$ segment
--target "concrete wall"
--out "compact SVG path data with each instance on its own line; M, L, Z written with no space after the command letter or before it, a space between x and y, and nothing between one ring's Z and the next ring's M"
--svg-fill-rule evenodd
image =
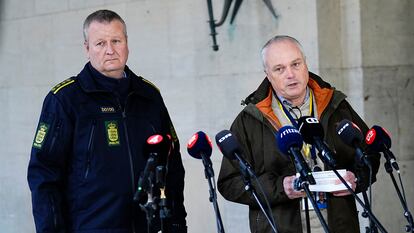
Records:
M412 139L414 135L409 126L414 115L414 95L413 90L414 66L414 27L410 24L414 19L414 5L412 1L397 0L391 1L363 1L351 0L337 1L323 0L317 2L318 16L319 60L321 75L329 80L346 93L354 107L364 118L368 126L377 125L383 126L391 133L392 141L392 150L396 156L400 166L408 204L410 210L414 209L414 195L412 182L414 159ZM403 232L407 221L403 215L403 209L389 175L385 170L383 165L385 161L382 157L379 174L377 176L378 181L373 185L373 211L380 221L389 232ZM393 172L398 182L397 174Z
M414 188L413 184L414 170L414 146L413 142L414 134L411 128L414 112L414 28L411 23L414 19L414 2L407 0L398 0L388 1L382 0L374 4L361 0L362 50L364 77L364 99L367 121L380 125L388 129L392 137L392 149L399 162L409 209L414 212ZM382 163L378 182L374 187L374 211L381 213L380 218L384 225L388 226L389 232L404 232L404 226L408 223L403 216L403 211L390 177L386 172Z
M406 141L411 135L406 126L412 114L413 94L402 91L411 88L413 58L408 55L412 48L413 30L408 25L412 20L412 3L408 0L402 6L399 1L380 1L388 7L380 8L363 1L295 0L272 1L279 16L275 20L262 1L244 1L233 25L226 24L217 29L220 51L212 52L206 1L176 0L2 0L0 5L0 105L3 109L0 119L4 130L0 137L0 208L0 231L9 233L34 232L29 191L26 180L26 172L30 148L43 99L50 88L65 78L78 73L86 61L82 45L81 25L85 17L94 10L105 8L116 10L125 20L128 27L130 54L128 65L137 73L154 82L161 90L181 141L183 159L186 172L185 202L188 213L189 232L216 232L216 226L213 208L208 199L208 185L205 179L202 163L188 156L186 150L186 142L195 131L203 130L212 138L221 130L229 127L234 118L241 109L240 100L254 90L264 77L260 61L259 51L264 42L275 34L289 34L302 41L311 71L320 73L350 96L355 108L369 120L370 124L377 123L389 129L395 138L393 148L402 163L407 195L411 204L414 191L407 173L413 158L410 141ZM249 232L246 207L228 202L219 196L219 203L226 232ZM389 228L396 229L406 220L398 215L398 208L394 219L389 219L384 209L374 203L375 210ZM393 196L380 195L391 187L385 179L376 184L374 198L379 202L398 202ZM212 159L217 176L222 155L214 144ZM216 19L221 15L222 1L213 0ZM396 36L397 41L379 40L383 35ZM387 81L384 92L377 91ZM378 13L389 18L385 23ZM372 25L377 25L377 29L372 31ZM391 46L385 52L382 47ZM384 53L392 58L385 59Z

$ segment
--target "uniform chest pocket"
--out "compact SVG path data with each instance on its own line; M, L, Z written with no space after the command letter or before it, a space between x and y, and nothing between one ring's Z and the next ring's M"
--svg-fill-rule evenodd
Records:
M84 180L96 179L96 177L104 175L111 167L116 166L117 160L122 160L125 154L126 149L125 132L121 117L115 116L113 117L103 117L88 118L81 122L77 128L78 134L77 139L75 142L75 146L77 153L74 154L76 163L80 165L74 165L79 168L78 176Z

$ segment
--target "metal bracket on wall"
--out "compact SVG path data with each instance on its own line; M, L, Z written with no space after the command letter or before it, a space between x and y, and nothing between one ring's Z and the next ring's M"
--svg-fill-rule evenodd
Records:
M218 51L219 50L219 46L217 44L216 35L217 35L216 31L216 27L220 27L225 21L229 12L233 0L225 0L221 17L220 21L216 23L214 17L212 2L212 0L207 0L208 9L209 17L209 23L211 32L210 34L212 37L213 41L213 45L212 47L214 51ZM243 1L244 0L235 0L234 6L230 22L231 25L234 21L234 20ZM266 5L272 14L275 18L278 18L273 6L271 0L263 0Z

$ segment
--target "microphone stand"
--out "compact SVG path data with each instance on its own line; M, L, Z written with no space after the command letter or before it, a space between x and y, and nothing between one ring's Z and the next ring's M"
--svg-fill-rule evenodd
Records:
M152 226L152 220L155 215L155 212L157 208L157 206L154 200L153 189L152 179L150 178L149 179L149 191L146 190L148 198L147 197L147 202L144 204L139 204L142 210L146 213L147 225L147 231L150 232L151 232ZM150 177L154 174L153 173L153 172L151 172Z
M305 209L305 213L306 225L307 233L310 233L311 232L310 223L309 209L307 197L305 197L303 201L304 201Z
M217 200L217 196L215 188L213 184L215 183L214 180L214 173L211 162L208 157L204 156L206 155L201 154L203 165L204 163L205 172L205 176L208 181L209 187L209 195L210 193L209 201L212 202L214 209L216 217L217 231L219 233L225 233L222 220L220 213L218 204Z
M414 232L413 219L413 218L407 206L407 204L401 193L401 192L397 184L394 176L392 172L393 172L393 168L392 168L389 156L385 156L386 160L386 161L384 164L385 169L386 171L390 176L398 196L404 210L404 215L408 222L408 226L407 224L405 229L406 231L407 232ZM401 186L403 190L403 186L401 182Z
M372 207L370 202L371 200L369 199L367 194L365 190L361 192L364 200L365 206L364 210L361 215L365 218L369 217L368 210L372 212ZM378 233L378 229L371 218L369 218L369 226L365 227L365 232L368 233ZM370 178L371 176L372 167L368 160L367 160L365 156L364 158L361 158L361 161L365 161L367 162L363 162L366 164L370 171ZM358 164L359 168L362 168L363 167L359 162ZM370 184L371 186L371 181Z
M246 164L243 163L241 159L238 159L240 168L240 170L243 176L243 180L245 184L245 190L251 193L261 210L265 216L273 231L273 232L278 233L276 229L275 223L271 220L270 215L264 208L264 206L257 194L257 193L251 183L251 177L255 177L257 179L255 175L256 174L251 174L248 169L246 165ZM235 156L238 157L238 155ZM265 193L262 194L265 195Z
M328 233L330 232L327 224L323 217L319 208L312 194L309 189L309 183L310 183L307 178L302 175L300 175L298 179L298 185L299 187L304 189L306 194L312 205L318 217L325 232Z
M147 193L147 202L144 204L139 203L140 208L146 213L147 225L147 232L151 232L152 226L152 219L154 218L156 209L157 209L157 204L154 200L154 181L153 183L154 178L154 174L153 170L156 160L154 156L150 156L147 161L146 167L144 169L143 175L142 173L138 182L138 188L134 195L133 200L139 202L143 190Z
M335 174L345 186L347 189L362 207L363 207L365 215L368 215L370 218L370 225L373 226L371 220L372 220L382 233L388 233L379 221L374 215L371 210L371 208L366 206L344 179L338 172L335 168L336 166L335 161L333 160L329 160L321 154L323 152L319 151L318 155L324 163L328 165L332 170ZM365 202L366 201L369 206L369 203L367 199L368 199L365 192L363 192L363 196L365 194L364 198L366 198Z
M309 168L305 161L304 161L299 149L297 148L290 148L292 149L288 153L295 166L297 173L299 173L299 177L297 180L295 185L305 190L307 196L310 200L313 207L318 217L325 232L328 233L330 232L328 226L321 213L319 207L318 207L315 199L314 199L312 194L309 189L309 184L316 184L315 180L311 173ZM307 230L310 231L310 227L307 221ZM296 151L298 153L293 153Z
M387 231L385 229L376 217L375 217L370 208L368 208L356 194L344 179L338 172L334 167L330 166L332 169L332 170L345 186L347 189L353 196L357 201L364 209L364 210L368 215L370 218L380 230L383 233L387 233Z
M161 226L161 232L166 232L165 229L165 220L170 216L170 212L167 207L167 198L165 194L165 190L166 180L165 170L166 170L164 166L157 166L156 169L156 182L158 187L160 187L159 209L160 222Z
M377 227L374 224L371 218L369 218L369 227L366 227L366 233L377 233L378 231ZM362 191L362 193L366 207L371 211L372 211L371 205L367 195L366 191ZM362 214L362 217L367 218L368 216L367 210L365 208Z

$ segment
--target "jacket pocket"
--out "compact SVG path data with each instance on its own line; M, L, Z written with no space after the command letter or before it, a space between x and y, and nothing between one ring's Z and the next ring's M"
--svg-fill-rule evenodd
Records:
M96 121L93 121L92 124L90 131L87 147L86 156L87 154L86 162L86 166L84 174L84 179L87 179L88 176L90 171L91 165L92 155L94 143L94 138L96 125Z
M61 125L61 121L57 121L54 131L53 138L52 136L51 142L49 148L49 154L53 153L56 143L57 140L59 136Z
M58 228L58 214L55 201L53 196L51 194L49 197L50 204L50 208L52 209L50 209L52 216L53 229L57 230Z

